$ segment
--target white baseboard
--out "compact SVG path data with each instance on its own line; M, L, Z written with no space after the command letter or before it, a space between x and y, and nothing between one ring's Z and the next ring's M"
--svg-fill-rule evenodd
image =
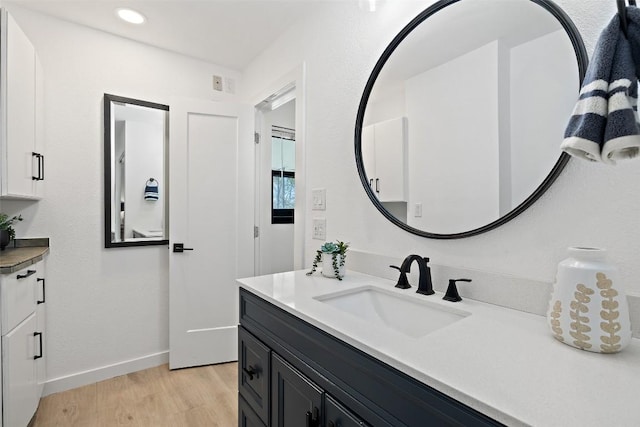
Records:
M72 389L130 373L154 367L168 363L169 359L169 352L166 351L157 353L92 369L53 379L47 381L44 387L43 396Z

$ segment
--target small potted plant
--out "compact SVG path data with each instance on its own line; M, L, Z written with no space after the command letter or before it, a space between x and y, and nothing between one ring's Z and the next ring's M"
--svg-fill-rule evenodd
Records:
M0 250L4 250L11 240L15 238L15 231L12 226L14 222L18 221L22 221L21 215L10 217L4 213L0 213Z
M334 277L341 281L345 274L345 264L346 254L349 244L341 241L337 241L335 242L325 242L317 252L313 262L312 270L306 274L309 275L313 274L316 270L319 263L322 263L322 275L326 277Z

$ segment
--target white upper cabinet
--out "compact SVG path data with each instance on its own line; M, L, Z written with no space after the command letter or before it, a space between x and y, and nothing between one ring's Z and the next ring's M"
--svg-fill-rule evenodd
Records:
M33 45L8 12L2 8L0 26L0 147L1 153L0 196L4 198L25 199L39 199L43 196L44 162L43 143L44 139L43 116L43 87L42 70Z
M406 166L407 158L407 120L404 116L394 119L379 122L363 128L362 137L362 152L363 162L370 186L381 202L398 202L407 200L406 190L407 186Z

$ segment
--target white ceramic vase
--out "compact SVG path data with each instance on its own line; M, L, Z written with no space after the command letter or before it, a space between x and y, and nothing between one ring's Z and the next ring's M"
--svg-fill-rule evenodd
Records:
M631 340L631 329L628 305L625 292L620 283L616 267L609 263L606 258L606 250L594 248L571 247L568 251L570 256L559 263L557 273L547 314L547 319L554 337L565 344L587 351L605 353L613 353L621 351Z
M333 265L332 254L328 253L322 253L322 276L334 278L336 277L335 272ZM342 259L343 255L339 254L336 254L336 261L339 268L338 270L340 277L344 277L345 273L345 265L340 266Z

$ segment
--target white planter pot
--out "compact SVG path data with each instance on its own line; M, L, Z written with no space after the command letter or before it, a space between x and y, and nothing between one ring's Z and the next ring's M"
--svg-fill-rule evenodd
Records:
M554 337L561 342L583 350L604 353L614 353L620 351L631 341L631 330L628 305L625 292L621 285L616 267L606 261L606 250L594 248L575 248L569 248L569 257L559 263L557 273L547 314L547 319Z
M336 277L333 265L332 254L324 253L322 255L322 276L334 278ZM345 268L344 264L338 269L340 277L344 277L345 273ZM336 261L339 267L341 262L343 256L340 254L336 254Z

